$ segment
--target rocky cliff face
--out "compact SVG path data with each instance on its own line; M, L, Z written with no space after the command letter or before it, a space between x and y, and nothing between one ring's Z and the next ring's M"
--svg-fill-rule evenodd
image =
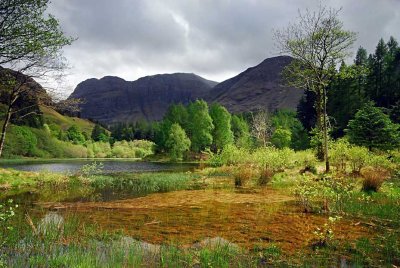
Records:
M218 102L225 106L230 112L235 113L259 110L259 109L273 111L282 108L288 108L295 109L303 94L303 91L295 88L285 86L281 76L282 70L291 62L292 58L287 56L281 56L272 58L265 60L257 66L250 68L236 76L221 83L214 87L207 99L208 102Z
M292 61L290 57L281 56L267 59L257 66L250 68L236 76L221 83L210 81L194 74L183 73L167 74L144 77L132 82L126 81L120 78L107 76L100 79L89 79L80 83L69 98L81 98L84 102L81 106L81 117L99 121L110 124L117 122L134 122L142 119L151 121L161 119L171 103L187 103L200 97L210 102L218 102L222 104L234 113L264 109L272 111L279 108L296 108L303 92L297 89L282 86L283 82L280 74L284 67Z
M194 74L180 73L174 74L167 74L144 77L132 82L126 81L117 77L105 77L101 79L89 79L80 83L69 98L80 98L84 102L81 106L81 117L95 120L106 123L123 122L134 122L142 119L147 120L158 120L162 118L171 103L187 103L198 98L201 98L215 86L216 82L210 81L202 78Z

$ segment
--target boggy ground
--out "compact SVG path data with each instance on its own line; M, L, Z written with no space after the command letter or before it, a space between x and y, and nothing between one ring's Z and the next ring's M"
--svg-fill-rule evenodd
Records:
M220 189L191 190L152 194L144 197L106 202L42 202L37 205L46 209L56 210L65 216L71 215L78 216L83 222L94 223L103 231L110 231L121 230L125 234L140 240L155 244L176 244L187 247L207 237L221 237L245 249L266 248L272 243L278 246L286 253L293 253L302 249L309 248L315 238L314 231L328 222L328 215L305 213L296 204L292 195L278 190L265 188L244 190ZM340 241L353 241L361 237L369 237L373 231L368 225L362 224L359 220L346 218L339 221L334 227L335 238Z

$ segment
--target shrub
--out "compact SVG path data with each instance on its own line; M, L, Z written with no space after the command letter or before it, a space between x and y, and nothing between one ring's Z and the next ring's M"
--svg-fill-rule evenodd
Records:
M348 153L350 148L350 144L345 140L341 139L333 143L331 143L330 156L330 160L331 164L335 167L337 171L342 172L346 172L346 168L348 159Z
M348 157L352 171L352 173L360 174L362 168L366 166L368 162L370 157L371 157L369 152L367 148L358 146L353 146L349 148L348 153Z
M318 173L317 172L316 168L317 160L315 154L310 150L306 150L304 151L300 151L296 152L293 158L294 158L294 163L302 168L300 172L302 174L306 172L310 172L314 174Z
M270 169L275 172L281 171L286 168L292 167L294 163L293 161L294 151L288 148L282 149L278 149L271 147L267 147L259 149L253 153L252 158L254 163L258 164L259 167L266 168Z
M13 126L10 128L10 132L6 141L5 150L5 154L10 156L14 155L27 156L35 156L35 153L37 146L38 141L36 135L32 132L31 128L24 126Z
M220 163L228 165L235 165L240 164L251 163L252 161L251 154L248 149L242 148L237 148L236 146L232 145L228 145L220 152L219 161Z

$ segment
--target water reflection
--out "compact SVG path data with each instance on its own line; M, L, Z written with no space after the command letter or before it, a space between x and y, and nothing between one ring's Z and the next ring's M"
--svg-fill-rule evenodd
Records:
M106 173L131 172L143 172L166 171L171 171L182 172L192 170L197 166L196 164L182 163L167 163L145 162L130 160L119 160L69 160L29 161L24 161L13 163L0 163L0 167L5 168L12 168L17 170L38 172L39 171L44 171L64 173L66 172L73 173L81 169L83 165L90 164L94 162L101 163L103 164L103 172Z

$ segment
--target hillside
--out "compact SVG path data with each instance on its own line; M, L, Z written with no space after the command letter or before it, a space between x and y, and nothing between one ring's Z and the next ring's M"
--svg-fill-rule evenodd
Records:
M89 79L80 83L69 98L79 98L83 100L80 114L82 118L87 118L106 123L121 122L134 122L142 119L151 121L161 119L169 106L173 103L187 103L192 100L203 97L217 83L205 79L194 74L184 73L177 73L173 74L164 74L144 77L132 82L126 81L120 78L116 77L107 76L100 79Z
M281 72L284 67L291 62L291 58L283 56L267 59L256 66L248 69L238 75L218 84L193 74L183 73L167 74L144 77L132 82L126 81L118 77L107 76L100 79L89 79L82 82L75 89L69 98L81 98L84 102L81 106L81 117L92 119L109 124L117 122L134 122L142 119L150 121L161 119L171 103L187 103L196 99L201 98L209 102L218 102L227 107L229 111L234 113L265 109L272 111L281 108L288 108L295 109L304 91L282 86Z
M61 114L55 110L49 107L44 106L40 106L40 110L43 114L44 123L49 124L47 125L54 124L55 124L59 126L63 131L67 130L70 126L76 125L80 130L85 132L87 133L91 133L93 128L95 124L89 120L83 119L76 117L71 117L64 115Z
M236 76L218 84L213 89L206 100L209 102L217 102L225 106L230 112L235 113L246 112L261 109L267 109L271 111L282 108L288 108L295 109L303 94L303 90L283 86L281 74L282 70L291 62L292 58L285 56L270 58L265 60L257 66L250 68Z

